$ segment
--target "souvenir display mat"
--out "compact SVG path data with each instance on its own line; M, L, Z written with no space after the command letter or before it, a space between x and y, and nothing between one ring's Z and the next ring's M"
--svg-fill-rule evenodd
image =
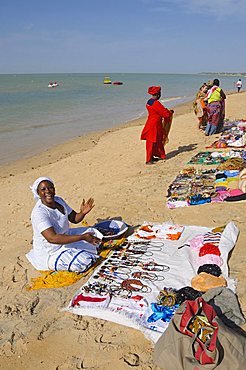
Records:
M226 162L228 159L233 158L246 158L246 152L241 149L239 150L235 149L231 149L231 150L226 149L225 151L201 151L192 157L187 164L192 165L217 165Z
M217 140L210 146L208 148L212 147L215 148L244 148L246 143L246 122L245 120L242 120L238 121L228 121L224 123L223 130L219 139Z
M155 343L166 328L178 305L167 307L163 313L163 307L157 304L160 293L169 289L177 290L187 286L191 288L191 281L197 275L198 267L205 263L218 263L228 287L235 291L235 281L229 278L227 262L229 253L234 247L238 234L238 228L231 222L221 228L213 229L205 227L173 225L168 223L160 224L145 223L118 248L112 251L108 258L97 268L89 279L76 293L65 310L77 315L90 316L110 321L141 330L145 335ZM208 253L214 253L207 249L207 255L201 255L194 245L197 238L202 239L204 244L212 241L217 248L220 256ZM212 262L207 262L203 259L212 257ZM219 262L214 262L213 258L217 258Z
M206 169L197 169L193 167L189 167L182 170L170 185L168 190L167 207L171 209L182 207L191 206L209 203L219 203L224 201L228 201L228 198L238 195L242 195L244 193L239 188L239 180L240 170ZM229 165L228 161L232 161L236 162L242 159L236 158L224 162L228 164L228 169L233 167ZM240 166L244 166L244 162L240 162ZM220 164L221 168L225 165L224 164Z

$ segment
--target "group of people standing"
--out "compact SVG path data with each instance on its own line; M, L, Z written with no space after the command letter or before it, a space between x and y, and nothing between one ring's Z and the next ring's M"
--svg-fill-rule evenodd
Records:
M152 97L147 101L146 108L148 112L148 117L141 134L141 140L146 140L146 164L150 165L160 160L164 160L166 157L164 146L168 141L168 134L170 129L174 111L166 108L161 104L159 100L161 96L161 86L150 86L148 92ZM220 82L217 78L212 81L209 81L201 86L197 94L196 99L193 105L196 116L197 115L199 122L199 128L205 131L205 135L211 135L220 132L223 126L225 115L225 102L226 96L224 92L220 87Z
M212 81L209 81L201 86L196 96L196 98L193 104L195 114L198 118L199 125L199 129L205 130L205 135L212 135L220 132L223 126L225 115L225 102L226 96L224 92L220 87L220 82L217 78Z

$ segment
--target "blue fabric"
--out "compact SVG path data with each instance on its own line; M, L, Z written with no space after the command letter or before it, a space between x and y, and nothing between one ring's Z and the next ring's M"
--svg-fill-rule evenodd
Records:
M225 173L227 176L228 177L235 177L239 175L240 171L236 170L226 170Z
M206 129L205 128L205 133L208 135L212 135L216 133L217 127L212 125L208 123Z
M198 195L191 196L189 200L189 204L191 205L195 205L209 203L211 202L211 197L203 198L202 195L198 194Z
M225 177L221 178L223 177L217 179L216 178L215 183L222 182L227 182L227 177Z
M151 303L151 308L153 312L153 314L152 315L148 317L147 321L150 322L154 322L161 319L162 320L165 322L170 322L170 321L179 305L177 305L177 304L171 307L168 307L156 304L157 303Z
M148 105L152 106L156 100L156 99L151 98L151 100L150 98L147 102L147 106Z

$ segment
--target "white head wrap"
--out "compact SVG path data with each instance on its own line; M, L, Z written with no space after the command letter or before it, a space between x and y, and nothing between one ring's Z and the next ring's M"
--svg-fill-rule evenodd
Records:
M54 186L54 184L53 180L48 177L39 177L39 178L35 180L32 186L30 186L30 188L34 196L34 198L36 201L41 198L40 197L38 194L37 190L40 183L44 181L48 181L52 183Z

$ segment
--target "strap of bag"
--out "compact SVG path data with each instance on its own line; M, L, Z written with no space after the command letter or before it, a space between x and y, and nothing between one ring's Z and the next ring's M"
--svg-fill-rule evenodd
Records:
M212 306L205 302L203 298L200 297L193 301L185 301L182 308L180 312L176 312L173 318L175 322L177 329L182 333L192 338L192 345L194 358L202 365L208 364L212 364L216 366L216 361L218 361L218 350L216 346L218 333L218 323L213 319L217 316L215 311ZM188 326L192 318L197 316L205 316L210 324L215 327L210 339L205 343L200 340L199 335L200 331L198 330L196 333L192 332ZM210 329L212 328L206 325L202 329Z
M208 349L209 345L210 345L210 341L207 341L205 344L200 341L198 337L199 333L200 332L198 332L193 335L192 340L192 349L194 358L200 363L198 364L207 365L212 365L214 366L207 368L210 369L215 369L218 363L219 357L219 352L216 346L212 351ZM204 327L204 329L209 329L209 327Z

